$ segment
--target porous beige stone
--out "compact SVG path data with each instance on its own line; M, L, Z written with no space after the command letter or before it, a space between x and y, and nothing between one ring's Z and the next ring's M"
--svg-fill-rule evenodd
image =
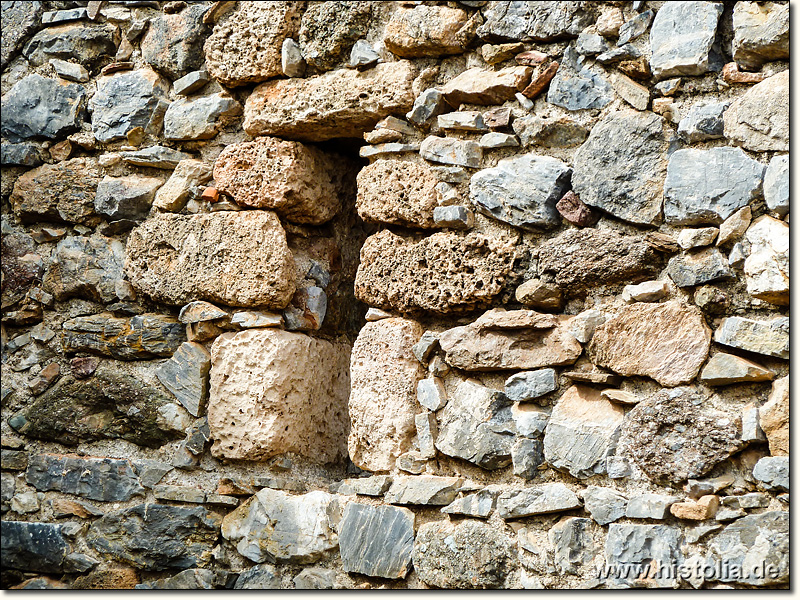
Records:
M357 176L358 191L356 205L359 215L365 220L371 222L380 222L413 227L430 228L434 227L433 210L438 205L436 187L438 180L431 168L426 165L414 162L388 159L375 162L362 169Z
M130 233L126 248L126 273L134 287L157 301L179 306L200 299L233 306L283 308L289 303L295 290L293 256L287 245L286 236L276 215L269 211L222 212L189 216L164 213L152 217Z
M379 64L374 68L362 72L354 69L340 69L307 79L292 78L267 82L258 86L248 98L245 105L243 129L250 135L276 135L281 137L306 141L321 141L339 137L361 138L364 132L371 130L380 119L393 114L404 114L412 108L415 97L412 86L417 70L408 60Z
M711 332L698 308L674 300L660 304L638 303L626 307L597 328L588 349L589 358L597 365L609 368L624 376L641 375L651 377L664 386L671 387L691 381L697 374L709 351Z
M223 334L214 341L211 353L210 395L207 412L213 445L212 454L218 457L232 459L263 460L279 454L294 452L321 463L331 462L345 455L348 428L347 403L349 388L348 368L350 356L349 344L331 342L301 334L268 328Z
M386 471L393 468L398 457L411 448L412 439L416 433L415 416L419 409L417 401L417 382L427 374L410 350L425 331L416 321L400 318L388 318L366 324L361 330L354 344L350 364L351 387L349 400L350 430L348 445L350 458L358 467L372 471Z
M501 290L513 266L517 252L511 240L501 236L490 237L477 233L439 232L420 240L397 235L387 229L367 238L361 250L361 260L355 280L355 296L367 304L389 310L396 310L406 313L425 311L441 314L470 310L488 305Z
M394 13L386 26L384 36L384 44L389 51L403 58L431 57L463 53L473 37L480 22L477 18L472 17L463 9L444 6L420 5L411 8L401 8Z
M464 103L468 103L484 105L501 104L507 100L514 98L515 93L520 92L525 89L530 81L533 69L527 66L512 66L497 71L484 69L477 67L467 70L449 81L441 88L441 92L449 103L454 106Z
M319 225L331 219L340 210L343 179L347 169L343 168L343 158L297 142L270 137L259 137L255 141L232 144L220 153L214 165L214 177L217 189L232 196L239 205L275 210L279 215L293 222Z
M299 27L301 14L306 2L298 1L252 1L238 3L237 8L223 17L215 26L204 47L207 68L210 75L224 85L232 87L265 80L282 74L281 61L281 48L284 39L294 37Z
M789 71L787 70L766 79L754 86L744 94L735 100L723 114L724 134L732 143L753 151L789 151Z
M790 431L789 416L789 375L775 381L772 386L772 390L768 400L759 410L760 425L767 437L769 443L770 451L773 456L789 456Z
M680 519L697 520L705 520L713 517L716 513L720 503L718 496L710 494L702 497L695 501L690 501L677 503L670 505L670 511L672 515Z

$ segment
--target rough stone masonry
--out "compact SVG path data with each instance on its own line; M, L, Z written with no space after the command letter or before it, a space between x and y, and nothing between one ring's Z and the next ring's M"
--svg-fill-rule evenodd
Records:
M789 589L789 3L736 1L412 2L2 1L0 156L2 180L2 465L0 587L19 589L632 589Z

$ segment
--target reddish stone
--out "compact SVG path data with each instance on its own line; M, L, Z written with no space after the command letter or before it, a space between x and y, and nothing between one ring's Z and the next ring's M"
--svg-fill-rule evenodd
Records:
M99 365L99 361L97 359L89 357L76 357L71 360L70 364L74 377L78 379L85 379L93 375Z
M219 201L219 196L220 196L219 192L216 188L212 187L206 187L201 196L201 199L207 201L211 203L215 203Z
M725 65L722 70L722 78L727 83L756 84L761 82L767 78L767 75L763 73L754 73L742 72L740 71L736 62L730 62Z
M561 216L570 223L579 227L587 227L596 224L599 219L599 214L581 201L578 195L571 191L569 191L557 202L556 207Z
M130 62L114 62L104 67L101 71L101 75L106 75L120 71L131 70L135 67L134 63Z
M510 107L497 107L483 113L483 118L485 125L492 129L500 129L508 127L509 123L510 123L511 111Z
M516 55L515 59L518 64L534 66L543 63L548 57L548 55L534 50L529 50Z
M530 99L536 98L548 85L558 70L559 63L553 60L547 67L539 66L533 76L531 82L521 93L526 97Z
M648 79L651 75L649 63L643 56L638 59L620 62L617 67L621 72L634 79Z

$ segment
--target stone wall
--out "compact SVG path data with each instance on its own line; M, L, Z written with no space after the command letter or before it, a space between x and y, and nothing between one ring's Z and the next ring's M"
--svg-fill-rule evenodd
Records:
M713 588L788 587L789 213L788 173L789 7L787 2L2 2L2 586L30 588Z

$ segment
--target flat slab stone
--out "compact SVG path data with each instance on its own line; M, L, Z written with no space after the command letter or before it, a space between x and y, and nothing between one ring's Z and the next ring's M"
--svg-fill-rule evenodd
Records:
M576 37L590 22L590 13L581 5L571 3L547 2L502 1L489 3L483 10L485 22L478 31L480 38L492 41L549 41L566 37Z
M286 242L286 236L276 215L268 211L225 212L191 216L158 213L130 233L126 249L126 271L133 286L157 301L182 305L200 299L233 306L283 308L289 303L294 292L294 260ZM182 268L176 272L173 264L181 264Z
M156 374L163 385L174 394L189 413L196 417L201 416L208 394L208 376L211 365L211 358L210 354L203 345L195 342L184 342L175 352L172 357L156 370Z
M595 486L588 486L584 493L584 502L586 510L591 514L593 520L600 525L606 525L619 519L626 516L626 508L628 501L624 495L611 488Z
M172 317L154 314L137 315L130 318L116 318L107 313L69 319L63 323L62 346L65 352L84 351L104 355L123 360L147 359L162 356L171 356L185 339L184 328Z
M667 273L677 287L693 287L720 280L734 278L734 273L730 268L724 255L716 248L707 248L694 252L677 255L670 260L667 267Z
M217 93L211 95L188 98L180 98L170 104L164 115L164 138L168 140L204 140L214 138L224 126L233 123L242 111L241 105L234 99L226 94Z
M650 35L650 42L652 53L650 63L654 76L659 79L680 75L700 75L712 69L712 45L715 39L718 21L723 11L722 2L673 2L665 5L659 9L653 22Z
M748 319L740 317L725 317L714 333L714 341L723 345L778 358L789 359L789 319L785 317L778 317L769 321Z
M464 103L484 105L501 104L506 101L514 98L515 93L520 92L528 85L533 69L527 66L511 66L496 71L477 67L469 69L455 77L439 88L445 99L454 107Z
M730 354L719 352L710 359L700 374L700 380L708 385L726 385L736 383L764 381L769 381L775 377L775 373L749 360Z
M390 579L403 579L411 568L412 551L414 542L414 513L405 508L385 506L374 506L350 502L346 506L341 520L338 526L340 551L343 568L346 572L354 572L373 577L380 577Z
M482 155L482 150L476 142L469 140L461 140L453 138L444 138L436 136L429 136L420 144L419 153L427 161L444 164L476 168L481 167Z
M93 500L108 502L128 501L133 495L144 495L144 490L129 461L106 458L80 458L76 456L70 456L46 454L37 454L30 458L26 474L26 481L40 491L56 490L65 493L77 495Z
M504 519L510 519L572 510L581 506L580 502L574 492L561 483L552 483L539 486L505 491L499 497L497 503L497 514Z
M64 572L64 560L70 551L70 545L65 537L62 525L36 522L8 521L4 520L2 526L2 552L0 552L0 564L3 568L54 573Z

